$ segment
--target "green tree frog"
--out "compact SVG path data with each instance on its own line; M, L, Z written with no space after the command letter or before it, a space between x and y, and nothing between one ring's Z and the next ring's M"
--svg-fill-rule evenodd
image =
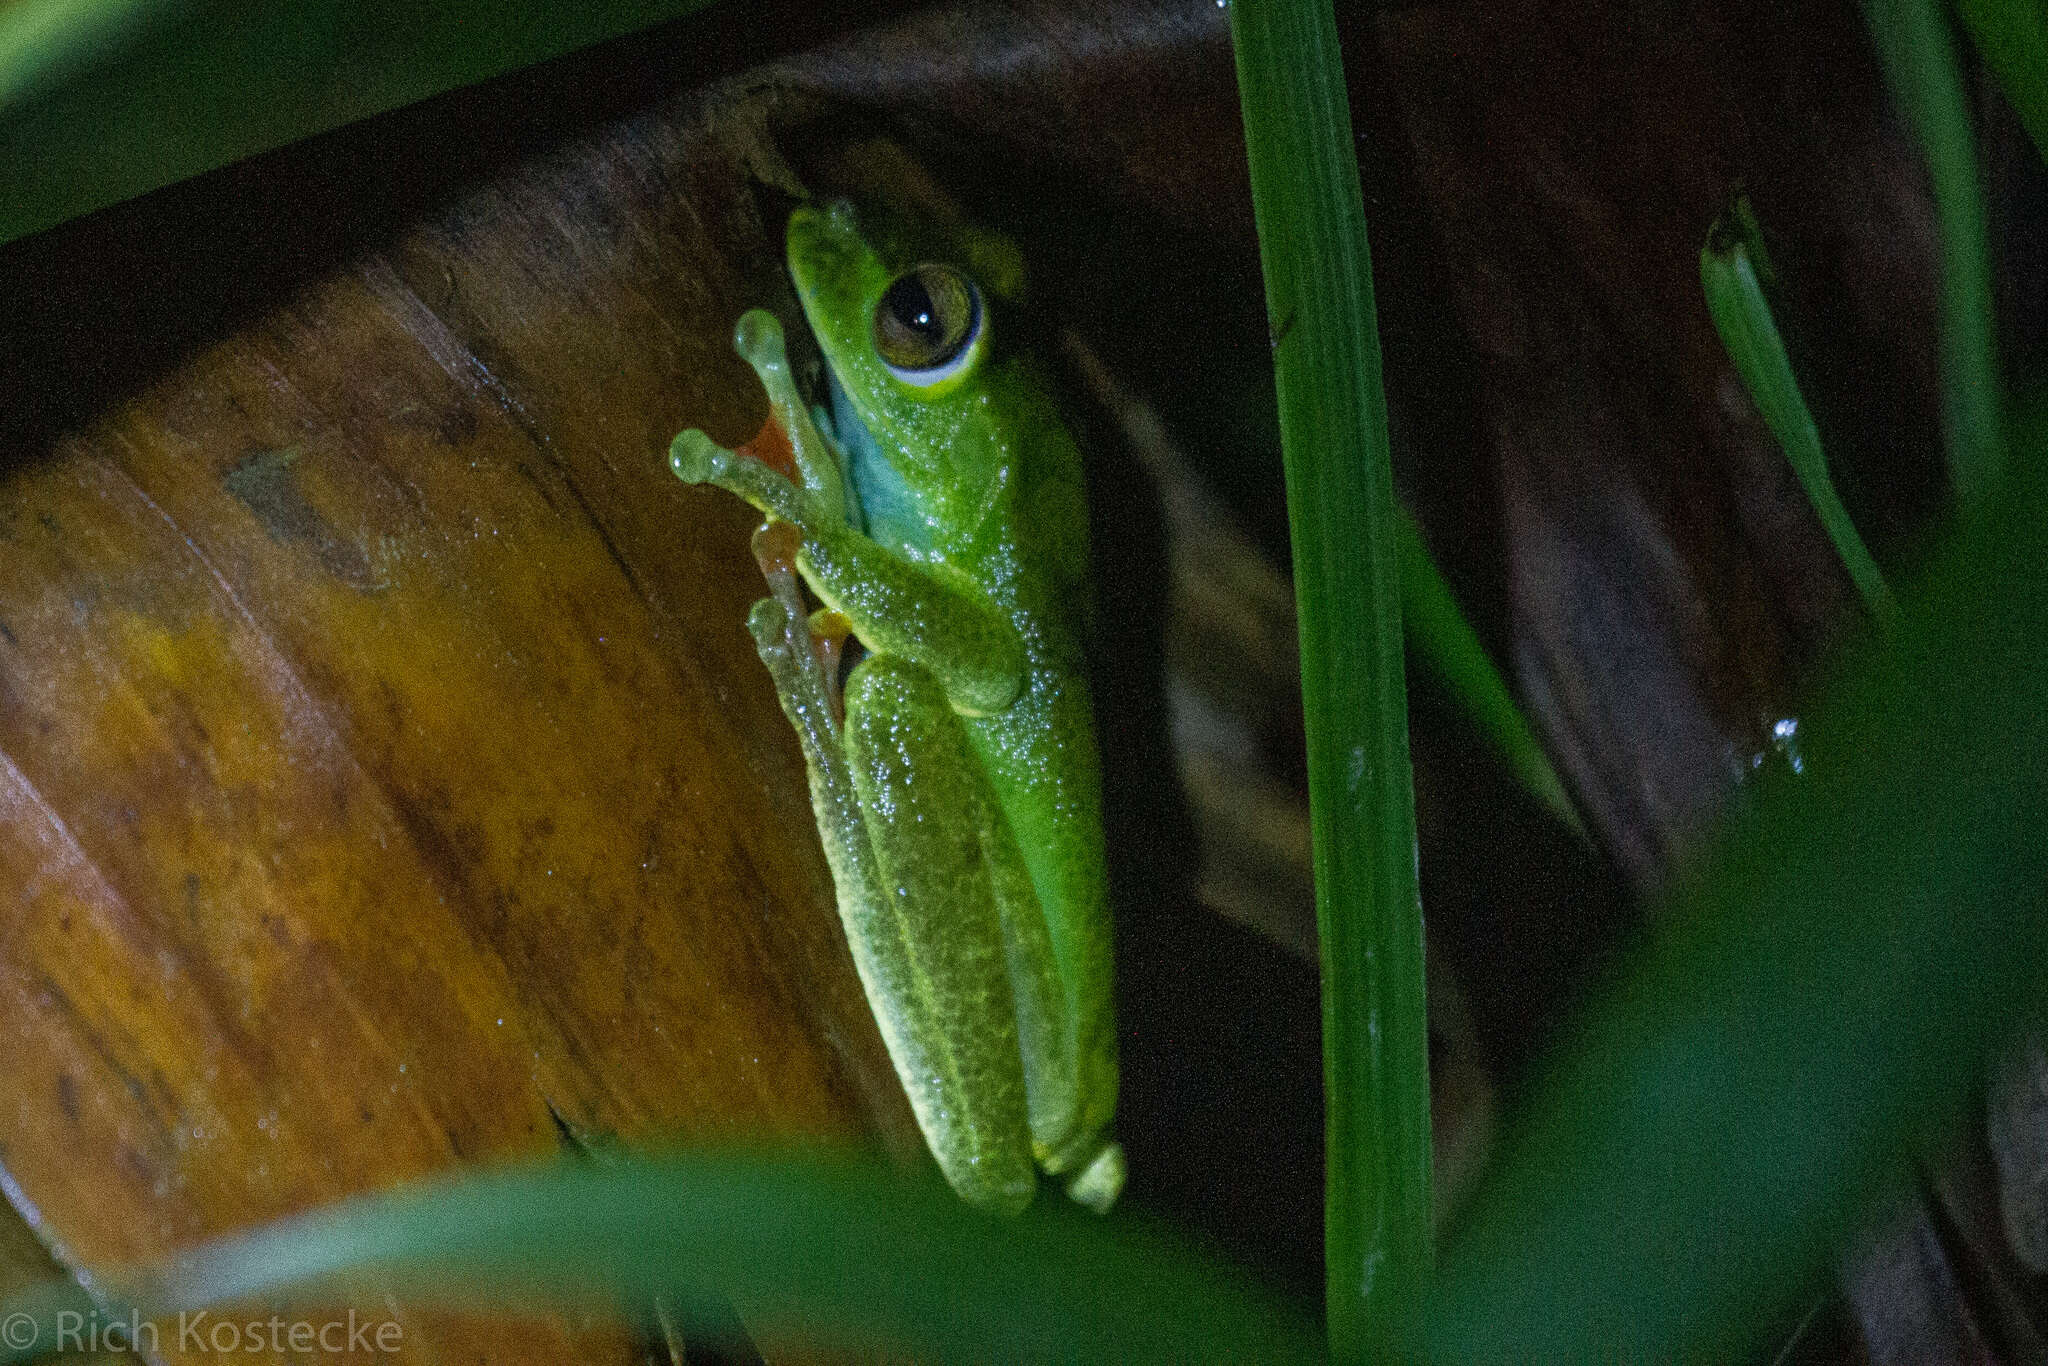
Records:
M805 754L814 809L851 950L877 1021L932 1153L950 1184L971 1204L1017 1212L1032 1199L1039 1170L1064 1177L1075 1200L1105 1210L1123 1186L1124 1155L1108 1134L1118 1088L1098 759L1081 647L1088 578L1081 457L1028 359L995 338L993 307L1014 297L1022 274L1013 245L947 217L839 204L798 207L787 225L787 260L799 300L828 367L834 412L813 414L797 391L774 315L751 309L737 323L735 348L759 375L789 447L786 463L728 450L695 429L674 438L670 466L684 482L718 484L766 514L754 546L772 593L756 605L748 624ZM867 652L838 692L838 645L850 630ZM795 576L826 606L807 614Z

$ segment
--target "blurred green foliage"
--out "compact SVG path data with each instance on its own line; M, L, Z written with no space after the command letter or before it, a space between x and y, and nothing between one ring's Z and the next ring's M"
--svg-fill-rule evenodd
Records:
M1931 183L1942 246L1940 334L1944 443L1955 501L1966 515L1978 508L1996 487L2004 467L2003 375L1999 365L1990 255L1974 124L1958 51L1941 0L1863 0L1863 11L1895 101L1919 141Z
M1429 1360L1736 1360L1820 1283L1858 1215L1967 1119L1983 1081L1986 1055L2037 1001L2048 942L2048 442L2035 424L2008 486L1904 603L1894 629L1863 643L1801 727L1805 773L1774 772L1691 872L1656 934L1592 1010L1533 1103L1489 1186L1447 1248L1423 1338Z
M193 1249L142 1279L103 1278L98 1289L149 1317L237 1304L302 1304L352 1288L442 1305L646 1307L657 1301L693 1335L727 1332L735 1310L753 1331L828 1344L886 1346L918 1360L1139 1363L1263 1361L1279 1366L1323 1360L1321 1338L1307 1318L1206 1257L1127 1215L1104 1219L1051 1199L1015 1219L972 1211L936 1179L908 1180L876 1166L809 1154L753 1155L728 1153L574 1162L492 1172L342 1204ZM48 1320L78 1300L54 1291L16 1307Z
M1955 0L1955 7L1973 41L2032 140L2037 153L2048 156L2048 9L2035 0Z
M604 0L567 6L532 0L337 3L328 0L16 0L0 10L0 243L292 141L691 12L706 0Z

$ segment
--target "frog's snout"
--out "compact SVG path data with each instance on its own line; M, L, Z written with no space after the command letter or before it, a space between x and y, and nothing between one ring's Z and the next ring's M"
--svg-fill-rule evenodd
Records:
M792 264L845 252L852 244L861 240L859 214L851 200L840 198L822 204L812 203L801 205L792 212L786 232L786 239Z

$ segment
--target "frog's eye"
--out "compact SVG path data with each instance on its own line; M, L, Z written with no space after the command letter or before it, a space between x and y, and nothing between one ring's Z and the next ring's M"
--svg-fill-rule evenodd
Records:
M971 361L985 317L979 290L967 276L948 266L927 263L911 269L889 285L875 307L872 328L874 346L883 363L896 378L913 386L930 387L961 372Z

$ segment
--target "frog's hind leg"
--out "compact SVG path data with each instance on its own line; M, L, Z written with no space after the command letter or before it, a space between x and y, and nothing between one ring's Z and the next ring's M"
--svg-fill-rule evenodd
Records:
M996 795L940 682L929 671L898 656L877 655L861 663L847 683L847 753L880 874L907 943L917 946L918 970L961 1078L953 1094L1003 1111L986 1117L989 1131L1016 1135L1026 1173L1047 1160L1080 1122L1077 1072L1064 1023L1066 1004L1043 912Z
M820 838L834 879L843 927L875 1019L934 1157L957 1192L972 1204L1013 1213L1029 1203L1036 1185L1015 1019L997 919L984 872L976 898L971 871L957 868L941 853L954 822L934 820L907 839L891 839L887 853L877 849L872 832L924 814L925 792L945 786L919 759L918 793L907 795L900 764L862 765L856 756L877 747L875 735L895 727L863 718L867 702L849 690L845 721L773 525L758 535L756 548L773 595L756 603L748 625L803 751ZM942 882L956 877L964 902L928 894L935 869ZM863 804L880 793L896 813L871 822L863 816ZM869 659L855 671L850 690L865 676L891 672ZM948 711L953 743L964 752L965 743Z
M837 686L813 638L786 544L793 530L785 524L772 522L757 530L753 545L772 596L757 601L748 618L748 628L804 755L817 825L844 914L849 901L873 901L878 886L874 860L846 758Z
M969 1202L1003 1210L1019 1210L1030 1200L1035 1178L1028 1155L984 1154L976 1147L984 1131L969 1107L947 1103L955 1088L934 1084L956 1072L939 1007L924 980L924 968L905 936L906 928L884 886L848 757L839 698L813 635L795 580L770 524L756 538L756 550L773 595L756 602L747 624L804 754L818 832L833 877L841 920L869 1004L929 1145L950 1183ZM1015 1127L1022 1127L1021 1101Z

